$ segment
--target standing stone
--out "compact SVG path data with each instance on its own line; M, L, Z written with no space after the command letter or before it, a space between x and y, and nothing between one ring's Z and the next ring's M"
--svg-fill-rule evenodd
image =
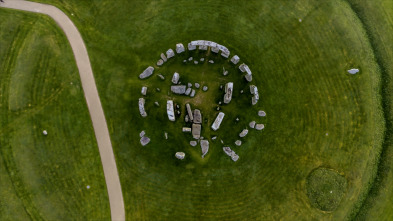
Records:
M155 69L151 66L150 66L144 70L139 76L140 79L144 79L149 77L153 74L154 70Z
M172 80L172 82L173 84L177 84L179 81L180 76L179 75L176 71L173 75Z
M178 159L183 160L185 157L185 153L183 152L176 152L175 157Z
M242 142L241 140L238 140L234 143L236 144L234 145L241 146Z
M141 131L139 135L141 138L145 135L145 131Z
M193 88L190 95L190 97L194 97L195 95L195 90Z
M193 85L192 83L188 83L187 86L191 88Z
M176 43L176 52L179 54L185 51L184 45L182 43L178 43L177 45Z
M142 146L146 146L150 141L150 138L145 136L143 136L142 138L141 136L140 142Z
M167 59L165 55L163 54L165 53L161 53L161 58L165 63L167 60Z
M201 148L202 152L202 158L204 158L204 157L207 153L209 149L209 141L207 140L201 140L200 143Z
M175 114L174 109L173 102L172 100L168 100L167 103L167 111L168 119L171 121L175 121Z
M156 64L158 65L156 66L162 66L164 62L162 59L159 59Z
M241 133L238 135L241 137L245 137L248 133L248 129L243 129Z
M194 139L198 139L200 138L201 130L201 125L199 124L194 124L196 123L192 124L192 134Z
M190 88L188 88L185 93L185 95L188 95L186 96L190 95L192 89Z
M186 106L187 111L189 118L191 122L194 120L192 111L191 107L189 103L187 103Z
M193 120L194 123L201 124L202 122L202 117L201 113L199 109L195 109L194 111Z
M196 45L192 45L191 43L188 43L188 50L191 51L196 49Z
M260 110L259 112L258 110L258 116L263 117L267 116L266 115L265 111Z
M256 130L260 130L264 129L264 124L256 124L255 128Z
M208 86L203 86L203 91L207 91L208 90Z
M176 86L171 86L171 91L176 94L184 94L186 91L186 86L184 85L174 85Z
M138 101L139 109L140 113L142 117L146 117L147 115L147 113L146 113L144 105L145 105L145 99L143 98L139 98L139 103Z
M212 52L217 53L219 52L219 48L217 47L212 47L211 50Z
M173 50L172 49L168 49L168 51L166 53L167 59L168 59L175 56L175 54Z
M240 60L241 59L237 56L239 55L235 55L231 58L231 62L236 65Z
M190 141L190 145L194 147L198 144L197 143L196 141Z
M208 48L208 46L204 45L199 45L199 50L207 50Z
M223 119L225 115L223 112L220 112L217 116L214 122L211 127L214 131L218 130Z
M224 103L227 104L229 104L232 98L233 86L233 82L230 82L226 84L225 87Z
M199 83L195 83L195 87L198 89L200 86L200 84Z
M145 96L147 92L147 87L143 86L141 90L141 94Z
M255 128L256 121L255 123L255 121L251 121L249 124L250 129L251 128Z

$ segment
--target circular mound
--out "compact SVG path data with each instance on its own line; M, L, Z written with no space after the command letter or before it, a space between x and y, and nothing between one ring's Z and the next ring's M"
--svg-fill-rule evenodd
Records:
M340 203L342 198L346 191L347 187L347 182L346 178L341 175L337 172L331 169L323 168L317 168L311 172L307 178L306 186L308 198L310 199L311 205L323 211L333 211L337 208Z

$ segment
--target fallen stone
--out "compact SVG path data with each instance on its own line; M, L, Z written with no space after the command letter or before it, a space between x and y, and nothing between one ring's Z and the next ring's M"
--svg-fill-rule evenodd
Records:
M184 45L182 43L178 43L177 45L176 43L176 52L179 54L185 51Z
M266 115L266 112L261 110L259 111L258 112L258 116L263 117L267 116Z
M347 71L349 72L347 73L352 74L357 74L359 71L359 69L351 69Z
M245 78L248 82L251 82L252 80L252 75L251 74L247 74L246 73Z
M199 83L195 83L195 87L198 89L200 86L200 84Z
M228 82L225 86L224 102L225 104L229 104L232 98L233 86L233 82Z
M255 85L250 85L250 93L254 95L252 98L252 105L254 105L258 102L259 98L259 94L258 89Z
M162 66L164 62L162 59L159 59L156 64L158 65L156 66Z
M250 129L251 128L255 128L256 121L255 123L255 121L251 121L249 124Z
M46 135L48 134L46 130L43 130L42 134L43 132L43 135L47 136Z
M165 55L163 54L165 53L161 53L161 55L160 55L162 60L165 62L167 61L167 59Z
M192 128L187 127L183 127L182 130L182 132L191 132L191 130Z
M190 42L188 45L188 50L191 51L196 49L196 45L192 45Z
M159 103L157 101L153 103L156 104L154 105L159 106Z
M223 147L223 151L229 156L230 156L232 160L236 162L239 158L239 157L233 150L232 151L230 147Z
M207 50L208 48L208 46L204 45L199 45L199 50Z
M187 88L186 93L185 91L185 95L188 95L186 96L190 95L192 89L191 88Z
M147 92L147 87L143 86L141 90L141 94L145 96Z
M202 158L204 158L204 157L207 153L209 149L209 141L207 140L201 140L200 143L201 148L202 152Z
M189 103L187 103L186 106L187 111L190 121L193 121L194 120L192 111L191 107Z
M141 131L139 135L141 137L143 137L145 135L145 131Z
M144 70L139 76L140 79L144 79L149 77L153 74L154 70L155 69L151 66L150 66Z
M194 97L196 92L193 88L190 95L190 97Z
M175 56L175 54L173 50L172 49L168 49L168 51L166 53L167 59L168 59Z
M201 130L201 125L199 124L194 124L196 123L192 124L192 134L194 139L198 139L200 138Z
M158 76L161 80L165 80L165 78L162 74L158 74Z
M190 141L190 145L192 146L196 146L197 144L197 142L195 141Z
M186 91L186 86L184 85L173 85L175 86L171 86L171 91L176 94L184 94Z
M183 152L176 152L175 157L178 159L183 160L185 157L185 153Z
M247 129L243 129L241 133L240 132L239 137L244 137L248 134L248 130Z
M231 62L236 65L240 60L241 59L237 56L239 55L235 55L231 58Z
M214 122L211 127L214 131L218 130L223 119L225 115L225 113L221 112L217 115L217 116Z
M145 99L143 98L139 98L139 103L138 101L139 106L139 110L142 117L146 117L147 115L147 113L146 113L144 105L145 105Z
M208 90L208 86L203 86L203 91L207 91Z
M241 140L238 140L234 143L236 144L234 145L241 146L242 142Z
M168 119L171 121L175 121L175 116L173 102L172 100L168 100L167 103L167 111Z
M260 130L264 129L264 124L256 124L255 128L256 130Z
M180 76L176 71L173 75L172 79L172 83L175 84L177 84L179 81Z
M145 136L143 136L142 138L141 136L140 142L142 146L146 146L150 141L150 138Z
M199 109L195 109L194 111L193 118L193 122L199 124L203 123L202 122L202 117L201 113Z
M209 63L214 64L214 61L213 60L209 60Z

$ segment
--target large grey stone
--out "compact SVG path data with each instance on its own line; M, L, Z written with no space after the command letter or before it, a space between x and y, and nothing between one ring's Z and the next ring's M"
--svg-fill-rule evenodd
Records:
M175 114L174 109L173 102L172 100L168 100L167 103L167 111L168 119L171 121L175 121Z
M185 91L185 95L188 95L186 96L190 95L192 89L191 88L187 88L186 93Z
M162 59L159 59L156 64L158 65L156 66L162 66L164 62Z
M184 45L182 43L178 43L177 45L176 43L176 51L178 54L184 52L185 50Z
M204 45L200 45L199 48L199 50L207 50L208 48L208 46Z
M194 139L198 139L200 138L201 130L201 125L199 124L194 124L196 123L192 124L192 134Z
M236 65L240 60L241 59L237 56L239 55L235 55L231 58L231 62Z
M230 156L232 160L236 162L239 158L239 157L233 150L232 151L230 147L223 147L223 151L229 156Z
M187 127L183 127L182 130L182 132L191 132L191 128Z
M233 82L228 82L225 86L224 102L225 104L229 104L232 98L233 90Z
M359 71L359 69L351 69L347 71L349 72L347 73L352 74L357 74Z
M192 146L196 146L197 144L197 142L195 141L190 141L190 145Z
M249 124L250 129L251 128L255 128L256 121L255 123L255 121L251 121Z
M260 130L264 129L264 124L256 124L255 128L256 130Z
M167 59L168 59L175 56L175 54L173 50L174 49L168 49L166 53Z
M258 111L258 116L263 117L267 116L266 115L266 112L261 110Z
M191 122L192 122L194 118L193 119L193 115L191 107L189 103L186 104L187 113Z
M188 50L191 51L196 49L196 45L192 45L190 42L188 45Z
M208 90L208 86L203 86L202 90L205 91L207 91Z
M211 127L214 131L218 130L223 119L225 115L223 112L220 112L217 116L214 122Z
M203 123L202 122L202 117L201 113L199 109L195 109L194 111L193 118L193 122L199 124Z
M150 66L144 70L139 76L140 79L144 79L149 77L153 74L154 70L154 67Z
M196 92L195 91L193 88L190 95L190 97L194 97Z
M161 58L165 63L167 60L167 59L165 55L163 54L165 53L161 53Z
M139 135L141 138L145 135L145 131L141 131Z
M150 138L145 136L143 136L142 138L141 136L140 142L142 146L146 146L150 141Z
M178 159L183 160L185 157L185 153L183 152L176 152L175 157Z
M177 84L179 81L180 76L176 71L173 75L172 79L172 83L175 84Z
M248 129L243 129L241 133L240 132L239 137L245 137L248 133Z
M201 86L200 85L199 83L196 83L194 84L197 89Z
M144 105L145 105L145 99L143 98L139 98L139 100L138 104L140 113L142 117L146 117L147 115L147 113L146 113Z
M207 140L201 140L200 143L201 148L202 152L202 158L204 158L204 157L207 153L209 149L209 141Z
M173 85L175 86L171 86L171 91L176 94L184 94L186 90L186 85Z

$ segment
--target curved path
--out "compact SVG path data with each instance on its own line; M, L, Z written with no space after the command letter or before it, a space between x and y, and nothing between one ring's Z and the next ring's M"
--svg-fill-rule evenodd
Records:
M72 22L63 12L54 6L43 4L30 2L22 0L3 0L4 2L0 2L0 7L10 8L14 9L45 14L53 18L62 29L66 35L69 41L75 57L80 76L85 97L90 114L98 145L104 172L107 188L110 203L111 215L112 220L125 220L125 213L124 204L118 172L112 147L106 121L95 82L88 54L85 45L81 36L75 25Z

